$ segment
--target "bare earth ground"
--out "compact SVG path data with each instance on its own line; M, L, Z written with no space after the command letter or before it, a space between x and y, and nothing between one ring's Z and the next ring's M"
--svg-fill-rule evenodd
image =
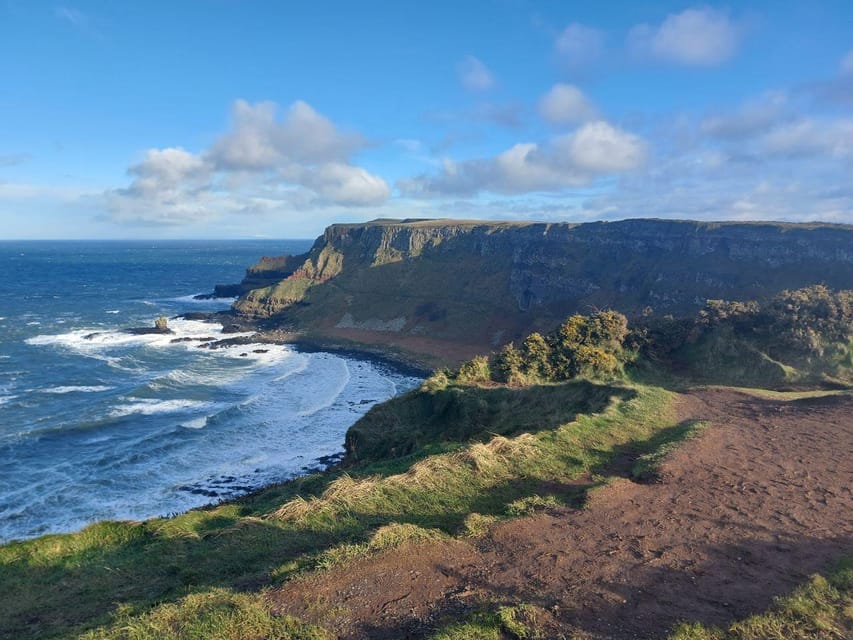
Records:
M789 402L760 399L726 390L703 390L680 396L681 419L702 419L711 424L700 437L683 445L665 461L661 482L641 485L622 478L595 493L586 509L556 511L499 524L484 539L411 545L289 583L272 595L276 610L322 624L344 638L398 638L423 636L448 620L486 602L533 604L547 611L538 615L549 637L660 638L679 620L723 624L766 609L774 596L787 593L813 573L828 569L853 547L853 396L844 396Z

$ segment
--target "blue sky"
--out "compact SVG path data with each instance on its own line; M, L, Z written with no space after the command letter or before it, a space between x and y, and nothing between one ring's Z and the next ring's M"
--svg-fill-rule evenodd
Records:
M0 0L0 238L312 237L332 222L389 217L440 217L585 221L637 217L792 220L853 223L853 3L842 1L695 3L673 2L536 2L529 0L450 2L261 2L230 0L143 2Z

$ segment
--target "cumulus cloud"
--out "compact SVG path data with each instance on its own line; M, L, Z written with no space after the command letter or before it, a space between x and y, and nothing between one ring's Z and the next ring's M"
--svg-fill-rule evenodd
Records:
M457 72L462 86L467 90L473 92L481 92L490 90L495 86L496 82L494 75L484 63L474 56L468 55L457 67Z
M210 165L203 159L181 148L152 149L147 152L143 161L129 168L128 173L136 178L128 189L141 193L150 193L167 189L171 189L190 184L201 184L208 179L211 169Z
M399 181L398 186L404 193L414 196L470 196L485 191L504 194L513 194L542 191L555 191L587 185L599 177L629 171L641 165L646 157L645 144L639 137L603 121L596 121L584 125L571 133L558 136L543 144L521 142L492 158L481 158L460 162L446 161L439 175L425 176Z
M232 108L232 127L205 151L196 155L180 147L148 150L142 161L127 170L132 179L128 187L106 193L106 206L113 220L146 224L182 224L227 214L261 213L288 207L380 205L390 197L390 189L383 179L350 162L350 156L368 143L361 135L341 130L305 102L297 101L279 119L277 105L270 102L253 104L239 99Z
M853 223L853 189L848 188L853 167L853 118L828 115L796 116L794 106L783 102L774 119L766 114L759 118L757 106L772 104L778 96L764 95L725 115L696 122L692 144L683 146L669 144L663 128L653 140L655 161L624 175L614 188L596 192L584 199L583 208L590 215L603 218L656 217L711 219L818 220Z
M543 118L554 124L575 124L596 118L596 109L579 88L573 85L558 83L553 86L541 99L538 106L539 112Z
M390 198L390 191L386 182L381 178L371 174L361 167L335 162L331 162L314 166L292 165L281 170L281 175L289 182L299 184L311 190L318 195L322 201L351 206L363 206L381 203Z
M217 140L207 155L217 168L225 170L264 170L273 168L284 162L311 163L327 161L340 161L366 145L366 140L358 134L339 130L330 120L318 113L304 101L296 101L289 108L282 119L277 118L278 106L271 102L263 102L253 105L243 100L237 100L232 110L233 127L231 131Z
M706 7L688 9L680 13L668 15L660 25L656 26L645 24L637 25L629 32L628 41L629 50L637 57L643 59L656 59L676 64L695 66L713 66L725 62L736 53L740 39L740 29L725 12Z
M599 60L603 55L605 43L605 37L603 31L578 23L571 23L560 33L555 42L555 50L561 63L568 68L577 69L585 67Z

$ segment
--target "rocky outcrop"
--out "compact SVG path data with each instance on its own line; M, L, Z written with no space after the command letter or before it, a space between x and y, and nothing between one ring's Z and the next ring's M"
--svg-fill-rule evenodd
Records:
M256 318L274 318L301 327L389 332L486 343L511 340L529 330L547 329L569 313L610 306L633 316L651 307L655 313L690 314L707 299L762 299L782 290L820 282L835 288L853 287L853 227L844 225L753 223L714 223L641 219L581 224L516 223L448 220L378 220L370 223L330 225L306 255L266 258L250 269L240 286L245 293L233 306L239 314Z

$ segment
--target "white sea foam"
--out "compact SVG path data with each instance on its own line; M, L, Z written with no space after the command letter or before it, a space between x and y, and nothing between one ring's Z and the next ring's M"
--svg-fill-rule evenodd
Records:
M170 301L203 306L210 305L223 306L228 306L234 302L237 298L235 297L207 298L199 299L195 297L198 295L206 295L198 292L197 294L193 294L169 299Z
M206 367L201 370L190 368L175 369L146 383L145 388L156 392L165 389L171 389L200 386L207 387L223 387L244 377L249 372L237 369L231 370L225 370L220 367Z
M159 400L155 399L137 399L116 408L110 412L110 417L122 417L136 414L143 415L151 415L163 413L174 413L195 410L205 407L209 408L216 406L212 403L197 400L183 399Z
M169 322L169 327L173 333L167 334L159 334L155 333L136 335L120 330L100 330L96 328L79 329L60 334L43 334L27 339L26 343L32 345L57 345L83 353L106 348L134 345L169 346L174 344L196 346L191 343L173 343L174 339L187 338L217 337L221 334L222 326L193 320L175 319ZM238 337L251 334L233 334Z
M310 363L310 359L306 356L302 356L302 362L298 367L284 373L272 379L272 382L281 382L294 375L297 375L304 372L308 367Z
M110 314L119 314L120 312L120 310L106 310L105 313Z
M37 321L31 321L26 323L27 326L37 326L41 325L41 322Z
M326 391L325 397L319 398L319 401L308 408L301 409L297 414L301 417L309 416L314 414L333 405L346 388L351 379L351 373L347 364L346 360L340 359L339 361L343 366L343 371L344 375L341 378L339 383L332 389ZM318 400L316 396L305 398L305 400Z
M266 367L278 364L291 357L293 353L292 348L285 345L275 345L255 343L233 346L215 350L212 352L231 358L239 358L240 360L249 361L258 366Z
M64 394L77 392L82 393L104 392L115 388L111 386L99 385L93 385L89 386L83 385L70 385L68 386L59 386L40 390L41 393L56 394Z
M37 335L26 340L27 344L38 346L55 346L71 350L82 355L107 361L111 366L126 369L126 365L114 356L114 350L121 347L143 346L149 348L175 348L196 351L204 338L222 339L222 324L177 318L169 321L170 334L148 334L136 335L120 330L77 329L66 333ZM294 353L290 346L256 343L250 343L208 350L204 352L213 356L244 360L255 366L265 367L281 363ZM190 373L186 375L197 375L199 384L221 384L228 381L228 375L213 372L201 374ZM228 334L227 338L243 338L251 336L251 332Z
M202 429L207 425L207 416L202 416L204 417L195 418L181 423L180 426L184 428L191 429L195 430Z
M0 406L1 406L10 402L15 399L19 396L13 395L9 395L7 396L0 396Z

